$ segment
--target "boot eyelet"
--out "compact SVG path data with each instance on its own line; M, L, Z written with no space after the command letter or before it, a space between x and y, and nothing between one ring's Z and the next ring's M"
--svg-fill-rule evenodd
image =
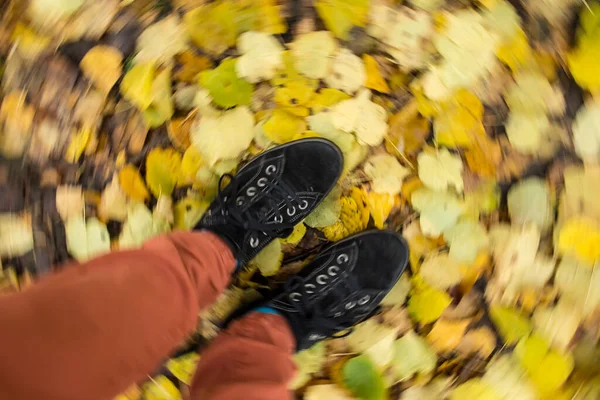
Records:
M368 303L370 299L370 297L369 295L365 295L365 296L358 300L358 304L361 306L362 306Z
M338 266L334 265L328 268L328 274L333 277L338 275L338 273L340 269Z
M348 255L344 253L345 254L340 254L337 258L337 262L340 264L345 263L349 261L349 257Z
M314 294L316 289L316 286L312 284L305 284L305 290L307 294ZM307 290L310 289L312 290Z
M262 187L261 188L266 186L267 182L267 178L263 178L265 177L258 179L257 184L258 187Z
M276 223L282 223L283 221L283 216L279 215L280 216L275 216L273 220Z
M308 205L309 205L307 201L305 200L303 200L301 204L297 207L301 210L303 210L307 209Z
M228 216L229 214L227 210L223 209L222 208L221 213L223 216Z
M247 189L246 194L251 197L255 196L257 192L256 193L256 188L253 186L252 186Z
M347 310L353 309L356 306L356 302L353 301L348 303L345 305L345 307Z
M258 238L257 238L253 236L253 237L250 238L250 245L252 248L256 248L258 246L259 242Z
M236 200L236 204L239 206L242 206L244 201L244 197L243 196L239 196Z
M295 215L296 211L296 210L295 206L292 206L292 210L290 211L289 207L287 210L287 215L291 217Z
M276 170L277 170L275 165L268 165L265 171L267 175L270 175L276 172Z
M292 292L289 296L290 300L294 301L295 302L299 302L300 300L301 294L297 292Z
M316 280L317 283L321 285L325 285L328 279L329 279L328 276L323 274L324 275L319 275Z

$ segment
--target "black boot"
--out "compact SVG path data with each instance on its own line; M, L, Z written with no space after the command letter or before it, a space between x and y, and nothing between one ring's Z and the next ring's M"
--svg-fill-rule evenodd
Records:
M400 234L388 231L367 231L342 240L321 253L296 276L287 281L284 287L267 300L255 303L234 314L233 320L258 307L269 307L274 309L286 318L296 338L298 351L309 348L316 343L352 326L360 322L373 313L381 301L396 283L407 266L409 253L408 246Z
M262 153L247 164L234 176L224 175L219 183L220 188L224 178L231 178L227 186L219 190L218 195L195 229L207 229L217 234L229 244L238 262L238 268L243 267L262 249L275 238L288 236L292 231L294 226L305 218L333 188L340 176L343 166L343 156L338 147L327 139L309 138L288 143Z

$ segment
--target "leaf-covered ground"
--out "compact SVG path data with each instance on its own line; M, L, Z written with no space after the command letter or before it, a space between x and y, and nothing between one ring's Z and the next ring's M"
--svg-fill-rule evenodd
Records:
M338 144L345 156L344 174L335 191L291 235L268 246L235 281L215 307L199 319L198 332L182 349L206 343L218 333L220 320L236 306L281 283L326 244L371 227L401 230L411 246L410 269L383 302L380 312L344 338L325 341L295 356L300 371L291 385L298 397L313 400L357 399L458 400L600 399L600 98L600 2L594 0L128 0L10 0L3 3L0 42L2 62L2 100L0 110L0 250L3 292L26 290L33 278L70 259L82 261L106 252L139 246L151 237L175 229L191 229L216 194L220 174L234 172L250 158L272 146L305 137L325 137ZM199 357L183 350L146 382L141 382L118 399L179 399Z

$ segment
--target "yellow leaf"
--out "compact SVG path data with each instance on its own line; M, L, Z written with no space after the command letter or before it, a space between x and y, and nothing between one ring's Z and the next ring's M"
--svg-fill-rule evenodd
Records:
M165 367L179 380L187 385L190 385L199 360L200 360L200 355L195 352L191 352L175 359L171 359L166 363Z
M263 126L264 133L270 140L278 144L282 144L291 141L296 135L306 131L307 127L305 119L296 116L287 112L278 109L274 109L270 117Z
M288 237L280 239L282 245L297 245L303 238L306 233L307 229L305 224L303 223L299 223L294 227L293 231Z
M119 50L110 46L98 45L88 51L81 61L80 66L85 76L102 92L107 95L118 80L121 75L123 56Z
M357 187L352 188L350 196L344 196L340 199L341 209L338 221L332 225L323 228L323 232L329 241L337 241L363 230L366 228L369 220L369 212L363 192Z
M294 379L287 385L291 389L298 389L306 384L310 379L312 375L321 371L326 360L326 348L324 342L319 342L310 348L299 352L293 355L293 360L297 368L297 369Z
M149 63L135 65L127 72L122 81L120 87L122 96L141 110L146 110L151 104L153 100L153 94L152 87L156 71L154 64Z
M534 60L533 52L530 46L526 35L523 29L519 28L516 34L496 50L496 54L499 60L508 66L514 73L519 70L528 65Z
M30 61L30 62L34 60L49 46L51 39L47 37L38 34L31 28L21 22L18 22L13 31L11 38L16 45L16 51L24 58Z
M334 33L339 38L343 40L347 40L349 31L355 26L364 27L367 21L369 8L369 0L317 0L314 5L319 15L324 22L327 29Z
M452 392L450 399L451 400L502 400L502 398L496 395L491 387L486 382L482 382L480 378L474 378L456 387Z
M188 196L177 203L174 208L174 227L183 230L190 230L197 224L204 213L208 208L210 204L209 202L196 199L190 196Z
M596 261L600 259L600 224L596 221L588 217L574 217L564 223L559 233L558 244L558 251L564 255L570 255L574 257L584 265L593 265Z
M239 32L236 27L237 18L233 2L222 0L205 4L185 14L184 19L184 24L189 34L196 45L213 56L218 56L235 44Z
M569 354L562 354L554 350L551 350L547 342L542 338L533 334L532 336L522 339L516 347L514 353L520 360L521 364L528 374L531 380L541 394L551 394L558 390L565 382L573 370L574 364L573 357Z
M379 229L384 229L384 225L394 205L395 201L394 196L386 193L380 194L373 192L369 192L363 189L367 205L375 226Z
M180 150L180 151L184 151L189 148L191 144L190 135L190 130L194 122L195 111L186 117L184 118L175 118L171 120L167 126L167 130L169 138L173 146Z
M82 126L77 134L72 136L68 147L65 153L65 160L70 163L76 163L77 161L83 153L89 141L92 134L92 130L87 126Z
M453 352L462 340L467 328L471 321L469 320L454 321L442 319L439 318L426 338L437 352Z
M495 306L490 307L490 316L496 327L503 338L506 344L510 345L518 342L520 339L528 336L532 329L530 322L527 318L516 310L508 307L499 306L495 305Z
M0 256L5 258L22 256L32 250L34 245L34 240L32 224L32 218L30 213L15 214L11 213L0 213Z
M277 239L271 242L256 255L250 262L253 266L257 268L263 276L274 276L279 270L283 260L283 253L281 243L282 242Z
M309 106L312 110L314 114L318 113L344 100L347 100L351 98L349 95L337 89L329 88L322 88L316 96L314 96L310 102Z
M0 139L0 152L6 157L12 159L22 156L30 139L35 114L35 110L31 105L27 104L26 97L27 93L22 91L12 91L4 97L0 110L0 120L3 124Z
M437 357L434 350L424 339L411 330L402 337L394 342L392 371L399 381L405 381L411 378L414 374L425 375L429 374L434 371L437 361Z
M174 113L174 105L172 97L171 82L171 72L169 68L166 68L157 75L152 84L152 103L143 113L144 120L147 126L151 128L155 128L160 126L171 118Z
M291 108L308 106L315 95L315 88L310 81L303 79L296 81L288 82L284 85L275 89L275 101L283 107L289 107Z
M429 135L429 120L421 115L418 110L418 105L416 101L412 101L398 112L390 118L389 125L390 126L388 138L386 142L386 148L389 153L398 156L409 156L421 149L426 139Z
M181 168L181 154L171 148L170 149L154 148L148 155L146 162L146 181L150 190L154 196L158 198L161 194L166 195L170 195L174 190Z
M408 309L409 313L414 320L422 324L427 324L435 321L441 316L443 312L452 302L450 296L445 292L429 286L424 283L420 283L419 285L414 286L408 304Z
M114 177L110 184L106 187L102 193L99 205L97 209L99 217L105 222L109 220L124 221L127 215L127 199L125 193L120 186L118 178Z
M136 201L144 202L151 196L138 170L134 165L128 163L119 173L119 182L121 187L130 198Z
M169 379L162 375L157 377L156 377L149 382L143 385L142 388L143 393L142 397L146 400L182 400L181 394L175 386Z
M470 92L462 89L449 99L441 103L434 122L435 137L439 144L453 148L458 147L473 147L486 137L485 130L482 123L483 113L483 106L479 98Z
M190 146L185 152L182 159L181 163L180 174L177 181L177 186L185 186L194 183L197 174L199 169L206 165L199 151L194 146Z
M365 65L366 73L366 81L364 85L366 87L382 93L386 93L387 94L391 92L390 88L385 80L381 75L377 61L371 56L365 53L362 58Z
M277 70L283 66L283 53L284 49L277 39L271 35L262 32L250 31L244 33L239 37L237 48L241 56L237 59L236 68L237 75L252 83L257 83L264 80L272 79L275 75Z
M420 277L428 284L435 288L442 290L447 290L459 284L462 277L460 265L446 253L430 253L425 259L418 271Z

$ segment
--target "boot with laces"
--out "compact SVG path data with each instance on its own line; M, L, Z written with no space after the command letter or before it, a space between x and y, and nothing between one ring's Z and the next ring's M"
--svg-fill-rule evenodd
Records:
M303 220L323 199L335 185L341 174L343 166L343 156L338 147L328 140L317 138L309 138L288 143L264 152L249 162L234 176L227 174L221 177L217 196L196 227L214 232L228 244L238 262L238 269L245 265L274 239L288 236L292 232L295 225Z
M254 303L237 312L230 318L229 322L240 317L253 310L273 310L287 320L296 339L297 351L305 350L323 339L336 336L344 330L346 335L351 332L350 328L370 316L376 309L382 300L396 283L407 267L409 252L407 244L400 234L393 232L376 230L363 232L336 243L321 253L297 275L288 280L284 286L265 300Z

